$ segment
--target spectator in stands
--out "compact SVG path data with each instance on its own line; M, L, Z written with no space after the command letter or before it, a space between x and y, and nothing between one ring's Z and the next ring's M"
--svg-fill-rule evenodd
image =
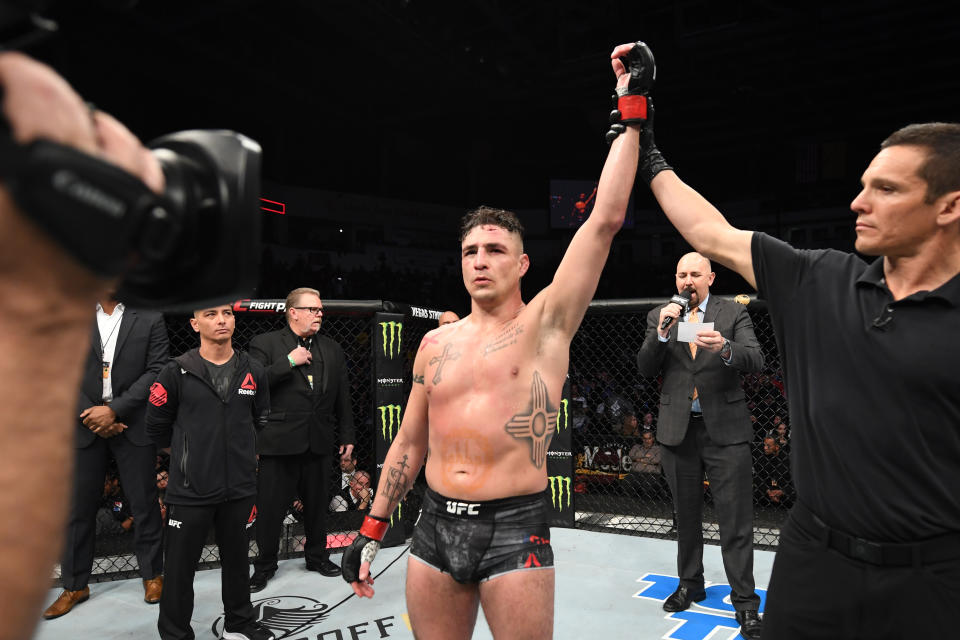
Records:
M635 414L631 411L625 411L622 415L619 433L620 435L629 440L636 440L640 435L638 422Z
M338 491L346 488L349 486L350 480L356 470L357 464L357 457L352 451L349 456L340 458L339 463L341 474L341 482Z
M447 310L443 312L440 316L438 322L438 326L443 326L450 323L456 322L460 320L459 316L455 312Z
M645 412L642 419L642 423L640 426L640 431L648 430L654 433L656 432L656 426L654 420L654 416L652 412Z
M156 475L156 483L157 489L161 491L165 491L168 485L169 473L167 470L159 470Z
M661 464L661 449L660 445L656 443L654 433L648 429L641 432L641 442L636 445L630 450L629 454L633 462L632 471L636 473L653 474L661 474L662 469Z
M586 427L587 417L587 401L582 392L579 385L575 383L571 385L571 409L572 427L575 433L582 433Z
M758 500L760 505L775 506L787 508L792 505L794 496L788 461L775 436L771 434L764 438L763 445L763 454L755 464L755 471Z
M137 525L134 530L135 549L146 602L153 605L160 601L163 583L162 528L154 473L157 448L145 433L144 418L149 388L169 357L166 328L161 314L127 308L116 300L111 293L103 296L90 315L96 316L92 348L88 352L78 396L75 442L73 497L61 566L64 591L43 613L45 619L57 618L70 612L75 605L88 599L90 592L88 584L94 560L96 510L101 498L102 480L109 460L113 459L123 480L126 505L135 513Z
M773 418L773 434L777 441L778 447L786 453L789 452L789 431L786 421L780 416L778 415Z
M118 470L114 467L108 469L104 478L103 491L97 515L96 533L101 535L114 536L129 532L133 529L134 519L130 506L121 488Z
M335 512L352 511L368 511L372 502L373 494L370 475L366 471L358 470L353 475L350 480L349 486L333 496L329 506L330 510Z
M629 415L633 415L635 420L635 416L633 406L628 400L618 393L610 393L605 402L598 406L599 417L604 421L607 433L620 433L624 418Z
M641 499L661 500L667 496L667 484L662 472L661 457L661 446L656 443L654 433L645 429L641 434L641 442L634 445L628 453L632 463L630 473L624 480Z

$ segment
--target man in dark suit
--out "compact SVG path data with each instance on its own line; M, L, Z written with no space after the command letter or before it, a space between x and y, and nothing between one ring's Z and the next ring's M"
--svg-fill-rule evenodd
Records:
M739 371L761 371L764 360L745 306L708 295L714 277L709 260L696 253L689 253L679 260L676 277L677 290L690 292L689 311L674 302L654 309L648 314L646 335L638 356L639 374L650 377L663 373L657 437L662 446L662 465L673 496L678 534L678 558L679 588L662 605L666 611L681 611L704 598L702 515L704 471L709 481L718 515L723 561L742 635L749 640L760 638L761 624L757 613L760 601L754 590L752 543L752 429ZM713 323L713 330L698 330L694 342L678 341L679 318L687 322Z
M285 513L295 494L299 496L304 508L306 568L326 576L340 575L340 568L330 560L326 547L326 514L330 497L329 487L334 468L332 455L338 446L341 458L349 458L353 452L354 427L345 357L342 348L334 340L317 334L321 326L323 305L317 290L298 287L286 299L286 328L253 337L249 345L249 354L265 365L271 395L271 412L267 426L259 433L258 448L260 463L258 482L256 537L259 553L250 583L251 592L261 591L276 571L280 532Z
M156 483L156 448L145 432L146 401L150 386L168 359L168 340L165 325L161 314L125 308L110 296L97 304L97 318L79 392L73 496L61 572L64 591L44 613L46 620L62 616L89 597L88 583L94 558L96 512L103 496L105 475L111 454L116 460L122 489L132 510L135 547L147 603L156 604L161 598L163 563L161 541L162 525Z

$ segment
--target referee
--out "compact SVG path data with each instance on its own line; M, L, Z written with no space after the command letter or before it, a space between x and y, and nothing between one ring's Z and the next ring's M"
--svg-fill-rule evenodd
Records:
M870 259L834 250L799 250L767 234L734 229L713 206L676 176L655 146L652 127L641 137L641 171L671 222L698 252L738 272L766 299L782 359L792 424L791 461L797 501L783 527L766 603L763 638L955 638L960 594L960 391L956 331L960 324L960 124L929 123L906 126L888 137L861 177L862 189L850 205L856 219L856 250Z

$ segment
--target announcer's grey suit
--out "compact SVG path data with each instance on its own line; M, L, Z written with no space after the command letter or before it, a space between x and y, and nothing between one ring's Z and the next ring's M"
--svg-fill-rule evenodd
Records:
M705 471L718 514L723 559L735 610L757 609L760 601L754 590L752 543L752 461L750 447L753 435L739 371L761 371L763 359L746 306L710 295L700 305L698 322L710 322L731 344L730 362L726 364L718 354L702 348L692 357L688 343L677 341L678 323L674 323L666 342L661 341L658 332L661 306L649 311L645 338L637 358L640 375L652 377L662 373L661 401L657 424L657 440L662 444L663 466L674 499L678 537L678 570L681 584L694 592L702 591L704 584L702 556L703 544L702 527L703 481ZM702 416L691 412L696 387Z

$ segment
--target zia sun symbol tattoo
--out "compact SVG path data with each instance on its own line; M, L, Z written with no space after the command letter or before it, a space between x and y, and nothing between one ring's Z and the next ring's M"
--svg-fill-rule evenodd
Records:
M556 430L558 411L556 407L551 406L547 394L547 388L539 374L535 370L531 391L531 401L528 413L514 415L506 425L505 430L515 438L529 438L531 442L531 460L538 469L543 467L549 442Z

